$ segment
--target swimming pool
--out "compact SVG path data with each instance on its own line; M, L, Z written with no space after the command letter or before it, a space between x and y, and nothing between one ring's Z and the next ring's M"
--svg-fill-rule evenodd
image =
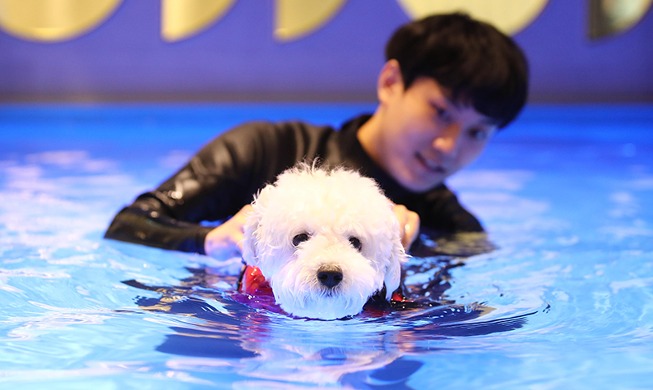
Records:
M633 389L653 386L653 119L653 106L530 106L515 125L498 135L482 159L450 182L463 202L484 221L489 237L470 236L432 242L425 237L420 259L413 259L409 284L420 287L440 274L439 286L445 293L443 304L413 311L398 311L380 318L362 316L343 321L314 321L293 319L238 303L233 294L238 259L222 263L200 256L136 246L102 239L103 232L115 212L140 192L158 184L210 138L229 126L250 119L301 119L334 124L372 105L271 105L8 105L0 106L0 344L0 385L57 388L272 388L335 387L366 388L608 388Z

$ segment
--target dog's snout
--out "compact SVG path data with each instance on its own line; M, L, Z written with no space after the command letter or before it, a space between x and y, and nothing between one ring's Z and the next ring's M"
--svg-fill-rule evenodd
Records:
M317 278L321 284L328 288L333 288L339 284L343 280L343 275L342 271L339 267L335 266L323 266L318 269Z

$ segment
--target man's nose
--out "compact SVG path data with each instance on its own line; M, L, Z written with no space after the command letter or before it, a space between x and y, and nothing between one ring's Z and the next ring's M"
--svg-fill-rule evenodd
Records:
M455 156L458 152L460 141L460 126L456 124L452 124L445 129L442 133L436 136L433 142L433 148L446 155Z

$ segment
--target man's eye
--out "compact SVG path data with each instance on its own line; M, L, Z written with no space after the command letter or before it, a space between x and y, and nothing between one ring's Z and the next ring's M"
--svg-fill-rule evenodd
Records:
M490 131L482 129L473 129L469 131L469 137L474 140L479 141L484 141L488 139L490 135Z
M295 235L292 240L292 244L296 247L297 246L303 242L307 241L310 237L308 233L302 233Z
M356 237L350 237L349 240L350 243L356 250L361 251L362 247L362 244L360 240Z
M449 110L438 105L434 105L434 108L436 112L438 119L448 124L451 120L451 115L449 111Z

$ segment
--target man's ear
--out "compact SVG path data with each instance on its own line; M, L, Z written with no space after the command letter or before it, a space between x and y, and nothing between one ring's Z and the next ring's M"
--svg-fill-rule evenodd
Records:
M391 59L385 63L379 75L377 82L377 96L380 103L386 102L397 93L403 93L404 89L403 79L401 73L400 63L396 59Z

